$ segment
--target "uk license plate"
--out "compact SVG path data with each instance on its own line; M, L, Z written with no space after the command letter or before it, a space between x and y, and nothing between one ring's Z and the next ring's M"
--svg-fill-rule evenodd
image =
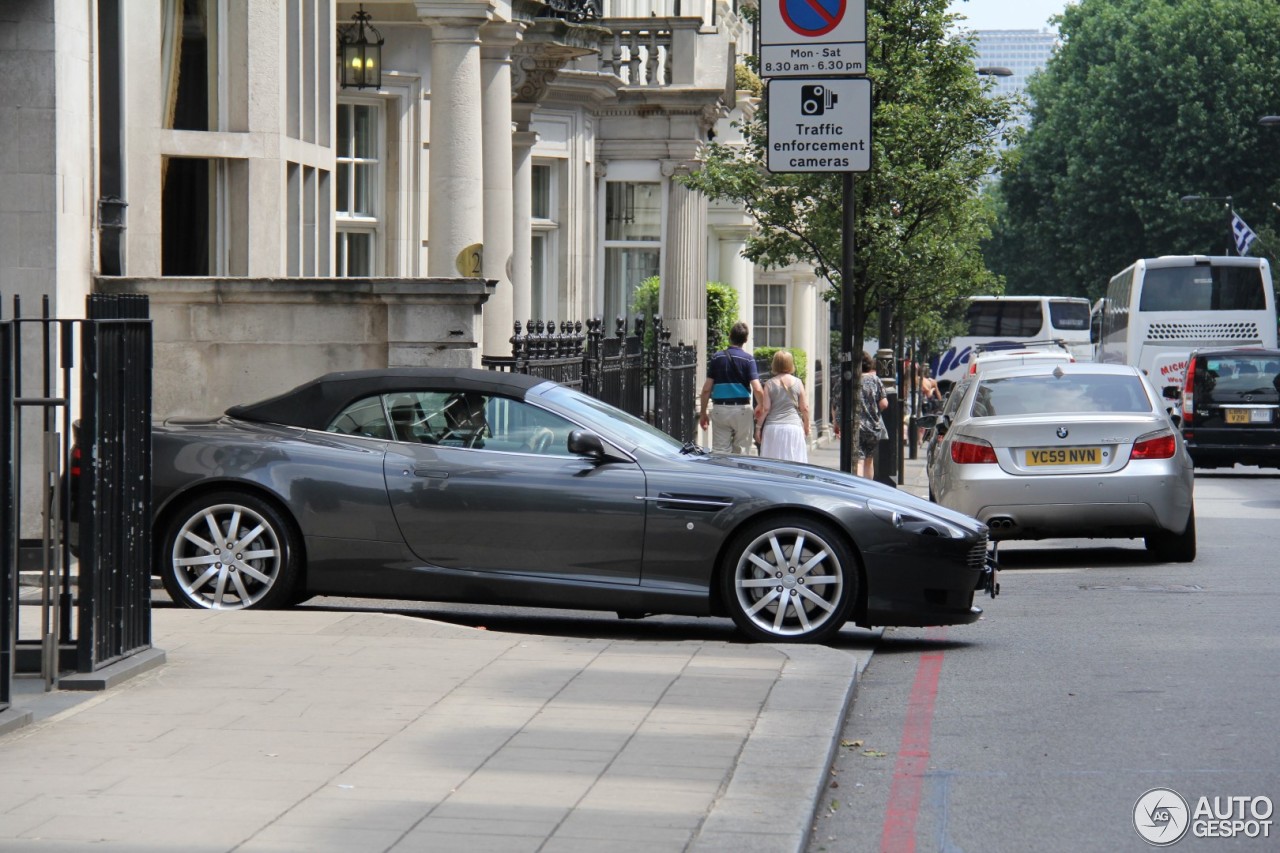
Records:
M1231 424L1262 423L1270 423L1272 419L1272 409L1226 409L1226 423Z
M1076 447L1072 448L1037 448L1025 450L1026 466L1090 465L1096 465L1100 463L1102 450L1098 447Z

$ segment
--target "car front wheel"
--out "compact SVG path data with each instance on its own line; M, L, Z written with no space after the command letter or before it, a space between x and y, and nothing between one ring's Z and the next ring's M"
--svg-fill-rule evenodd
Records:
M738 629L757 641L821 642L839 630L848 618L850 603L856 599L857 571L854 557L841 536L828 525L804 518L778 518L759 523L740 532L727 552L721 574L723 599Z
M1193 562L1196 556L1196 532L1194 508L1190 512L1185 530L1180 534L1174 534L1168 531L1162 531L1157 534L1146 536L1144 542L1147 550L1154 557L1165 562Z
M254 496L235 492L218 492L192 499L177 511L164 534L159 570L165 588L177 606L224 610L283 607L292 602L300 573L301 549L292 526L272 505Z

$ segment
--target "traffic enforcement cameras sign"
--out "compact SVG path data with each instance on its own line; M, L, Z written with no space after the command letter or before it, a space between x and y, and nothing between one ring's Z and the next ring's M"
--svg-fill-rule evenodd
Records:
M866 21L865 0L760 0L760 71L763 78L790 76L801 77L862 75L866 73Z
M864 78L839 79L822 78L794 80L769 80L767 86L768 124L766 168L775 173L802 172L863 172L871 170L871 82Z

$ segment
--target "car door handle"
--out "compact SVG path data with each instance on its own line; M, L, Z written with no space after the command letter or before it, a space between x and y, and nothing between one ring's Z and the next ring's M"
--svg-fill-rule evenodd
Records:
M423 466L415 466L413 470L415 476L436 479L447 479L449 475L447 471Z

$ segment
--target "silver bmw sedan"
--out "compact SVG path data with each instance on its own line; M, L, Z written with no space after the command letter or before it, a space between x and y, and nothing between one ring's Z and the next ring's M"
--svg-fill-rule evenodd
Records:
M927 468L931 497L941 505L978 518L989 526L992 539L1091 538L1143 538L1148 551L1159 560L1185 562L1195 559L1196 543L1193 497L1193 465L1168 405L1138 369L1127 365L1076 363L992 369L955 390L964 397L934 424L940 439Z

